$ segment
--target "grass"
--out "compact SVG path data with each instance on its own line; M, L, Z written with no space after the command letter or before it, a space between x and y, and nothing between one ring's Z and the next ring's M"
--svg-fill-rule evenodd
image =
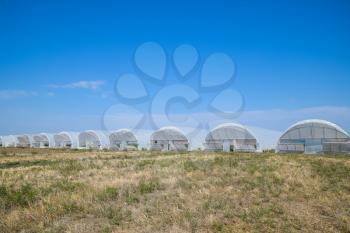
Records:
M37 198L38 194L36 190L29 184L21 184L21 186L17 188L15 188L11 186L0 185L0 206L1 210L5 211L12 208L17 206L22 207L28 207L29 204L34 202Z
M118 199L119 195L118 189L114 187L107 187L99 193L98 192L97 196L100 201L115 200Z
M234 153L236 154L195 152L178 154L174 153L163 154L144 151L126 152L50 150L51 149L36 150L30 149L2 148L0 159L0 232L195 232L350 232L350 157L331 155L324 156L280 155L268 152L260 154Z
M143 181L145 180L140 181L137 187L138 192L142 195L149 193L153 193L155 191L159 189L160 185L158 179L153 179L149 181Z
M131 220L131 211L127 209L121 208L117 208L109 206L105 211L105 217L107 217L112 225L116 225L119 226L126 222Z

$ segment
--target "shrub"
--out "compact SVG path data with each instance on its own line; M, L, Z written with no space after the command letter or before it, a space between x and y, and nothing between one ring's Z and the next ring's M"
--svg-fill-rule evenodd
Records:
M114 187L106 187L103 191L99 193L97 197L98 197L98 199L102 201L111 200L117 199L119 194L118 189Z
M159 183L160 182L156 179L153 179L149 181L143 181L143 180L139 182L139 184L137 188L140 194L152 193L153 192L156 190L158 190L160 186Z
M211 227L214 232L222 232L224 227L223 223L219 222L214 222Z
M0 204L2 209L9 209L13 207L18 206L25 207L37 200L38 196L38 192L29 184L23 184L22 186L15 190L12 186L8 187L4 185L0 185Z
M111 223L115 225L121 225L123 221L130 221L131 217L131 212L122 208L119 207L117 208L109 206L105 211L104 215L109 219L110 219Z
M76 213L82 211L82 207L78 205L75 201L71 200L67 200L64 204L63 202L63 209L64 209L66 213Z

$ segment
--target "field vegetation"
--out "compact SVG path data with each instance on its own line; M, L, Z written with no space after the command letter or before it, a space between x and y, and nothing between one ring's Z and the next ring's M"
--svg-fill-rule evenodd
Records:
M317 156L295 155L281 155L273 153L207 153L203 152L175 153L154 153L146 151L124 152L29 149L21 149L1 148L0 153L0 232L92 232L227 232L350 232L350 157L338 155Z

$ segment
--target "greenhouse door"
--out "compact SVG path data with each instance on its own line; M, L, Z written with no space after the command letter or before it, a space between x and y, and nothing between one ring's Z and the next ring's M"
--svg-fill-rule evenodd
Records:
M121 144L121 150L127 150L127 142L126 141L122 141Z
M318 153L323 152L323 148L322 143L320 139L309 139L305 140L305 153L308 154L314 154Z
M224 140L223 145L223 151L225 152L229 152L230 150L230 141L228 140Z

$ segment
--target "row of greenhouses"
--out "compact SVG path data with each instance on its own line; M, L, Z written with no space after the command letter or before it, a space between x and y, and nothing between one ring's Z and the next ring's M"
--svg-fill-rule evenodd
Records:
M4 147L21 147L44 148L62 148L85 149L137 150L139 147L138 140L133 132L127 129L123 129L110 133L99 131L91 130L79 133L73 132L63 132L55 134L44 133L28 135L13 135L0 137L0 144ZM304 120L293 125L284 132L279 139L276 146L276 152L287 153L305 153L309 154L326 153L350 153L350 137L348 133L335 124L322 120ZM258 151L258 142L254 135L245 127L241 125L232 123L226 123L213 128L206 136L202 147L207 151L240 152L254 152ZM186 151L190 150L190 140L182 131L175 127L164 127L152 133L149 142L149 149L156 151Z
M138 149L138 143L136 138L132 131L125 129L120 130L116 131L109 134L103 131L90 130L79 133L73 132L62 132L55 134L44 133L2 136L0 140L2 147L21 147L44 148L60 148L83 149L104 149L127 150Z

